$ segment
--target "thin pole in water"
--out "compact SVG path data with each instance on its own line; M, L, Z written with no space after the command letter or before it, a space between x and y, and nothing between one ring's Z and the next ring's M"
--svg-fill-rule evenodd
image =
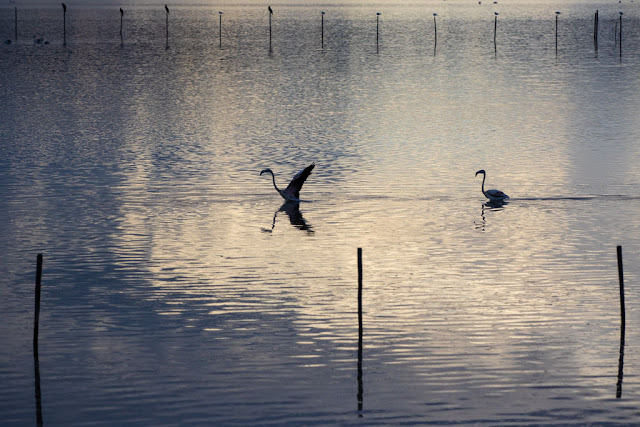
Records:
M43 255L38 253L37 258L36 274L35 287L35 301L34 322L33 345L35 350L37 351L38 345L39 323L41 294L41 281L42 273Z
M555 21L555 49L556 55L557 57L558 45L558 17L560 13L561 12L557 11L554 13L556 14Z
M624 290L623 264L622 257L622 247L617 245L617 252L618 270L620 294L621 316L621 330L619 354L618 379L616 389L616 398L621 398L622 391L623 369L624 348L625 340L625 334L626 318L625 313Z
M63 13L63 44L66 45L66 14L67 8L65 4L66 3L62 3Z
M362 411L363 407L363 374L362 370L363 348L363 327L362 304L362 281L363 277L362 256L362 248L357 248L358 272L358 359L357 370L358 392L357 396L358 404L358 411ZM359 417L363 416L360 412Z
M436 21L437 13L433 13L434 29L434 47L437 43L437 25Z
M169 6L165 5L166 17L166 46L168 49L169 31L169 16L170 12L168 7Z
M618 274L619 278L620 300L621 314L621 318L622 324L625 324L626 319L625 312L624 285L623 268L622 251L622 247L617 245Z
M222 47L222 18L223 12L221 11L219 11L219 46Z
M621 58L622 56L622 18L623 12L619 12L619 54Z
M35 289L35 299L34 322L33 350L34 360L35 393L36 403L36 414L37 426L42 426L43 422L40 379L39 361L38 340L39 323L41 286L43 255L38 253L37 258L36 274Z
M272 43L272 19L273 11L271 7L272 6L268 6L269 16L269 46L271 51Z
M494 50L497 51L497 18L499 14L498 12L494 12Z
M598 28L599 12L600 11L596 10L594 18L594 47L596 51L598 48Z
M324 48L324 17L325 13L323 10L321 13L321 47Z
M382 13L378 12L376 14L376 51L378 54L379 50L379 17L381 14Z
M120 30L121 44L123 41L123 16L124 12L122 8L119 9L121 17L120 22Z
M17 43L18 35L18 18L17 5L14 9L15 15L15 40Z

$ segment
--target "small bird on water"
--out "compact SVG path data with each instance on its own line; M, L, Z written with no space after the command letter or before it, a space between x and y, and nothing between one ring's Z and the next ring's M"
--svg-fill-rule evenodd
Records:
M509 196L499 190L495 189L485 190L484 185L486 177L486 173L485 170L478 170L475 175L481 174L483 175L482 188L481 186L482 192L486 197L492 201L496 201L498 202L503 201L510 198Z
M275 181L275 176L272 170L268 168L261 171L260 174L269 173L272 175L273 184L275 188L282 197L287 201L300 202L299 192L303 185L306 180L315 166L315 163L312 163L294 176L289 184L286 189L282 190L277 187Z

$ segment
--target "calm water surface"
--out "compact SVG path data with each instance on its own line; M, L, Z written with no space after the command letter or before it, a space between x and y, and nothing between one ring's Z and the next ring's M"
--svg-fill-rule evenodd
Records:
M127 6L120 40L118 7L71 7L67 13L67 46L62 43L60 6L20 7L20 40L0 46L0 251L0 425L34 425L39 408L46 425L446 424L633 424L640 416L640 295L636 284L640 271L640 120L640 40L637 3L562 4L557 54L555 47L555 5L484 5L435 2L423 5L275 5L271 50L265 4L217 7L179 3L171 6L168 44L162 5ZM45 254L39 349L40 399L36 399L32 339L35 254ZM302 190L303 204L286 206L260 170L272 167L280 187L311 161L318 165ZM624 246L627 314L621 398L616 398L620 356L620 320L615 245ZM364 251L363 340L358 364L357 247ZM488 188L500 188L512 197L504 206L485 205L476 170L486 169ZM0 9L0 39L13 39L13 6ZM615 28L621 9L624 13L624 53L620 56ZM599 46L593 46L593 13L600 11ZM320 10L326 11L324 49L320 37ZM381 11L379 44L376 48L375 12ZM499 12L496 46L493 42L494 11ZM434 44L433 13L437 11L438 39ZM33 44L32 35L50 41L48 45ZM221 46L218 10L224 10Z

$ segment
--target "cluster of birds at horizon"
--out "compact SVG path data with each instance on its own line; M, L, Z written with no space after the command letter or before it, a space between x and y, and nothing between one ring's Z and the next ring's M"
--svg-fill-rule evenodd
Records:
M282 190L277 187L275 180L275 175L270 168L265 169L260 172L260 176L266 173L270 173L272 177L273 185L278 193L287 201L296 202L301 202L299 193L306 180L310 175L315 166L315 162L308 166L296 174L294 176L286 188ZM475 176L482 174L483 178L481 186L482 194L492 202L503 202L510 198L509 196L500 190L494 189L485 190L486 171L483 169L476 172Z

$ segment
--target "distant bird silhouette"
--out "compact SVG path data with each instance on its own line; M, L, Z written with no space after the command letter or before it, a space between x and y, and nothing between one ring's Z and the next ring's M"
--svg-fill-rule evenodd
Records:
M166 6L165 4L165 9L167 14L171 13L169 11L169 9L167 5Z
M269 9L270 14L273 14L273 10L272 10L271 6L268 6L268 11Z
M284 199L289 201L300 202L299 193L301 188L315 166L315 163L313 163L304 169L296 174L292 179L286 189L280 190L276 185L275 180L275 176L272 170L268 168L261 171L260 174L269 173L272 175L273 184L275 188L278 192Z
M476 177L479 173L483 175L482 187L482 191L485 196L492 201L504 201L510 197L501 191L496 189L484 190L484 186L486 177L486 173L485 170L480 170L476 172Z

